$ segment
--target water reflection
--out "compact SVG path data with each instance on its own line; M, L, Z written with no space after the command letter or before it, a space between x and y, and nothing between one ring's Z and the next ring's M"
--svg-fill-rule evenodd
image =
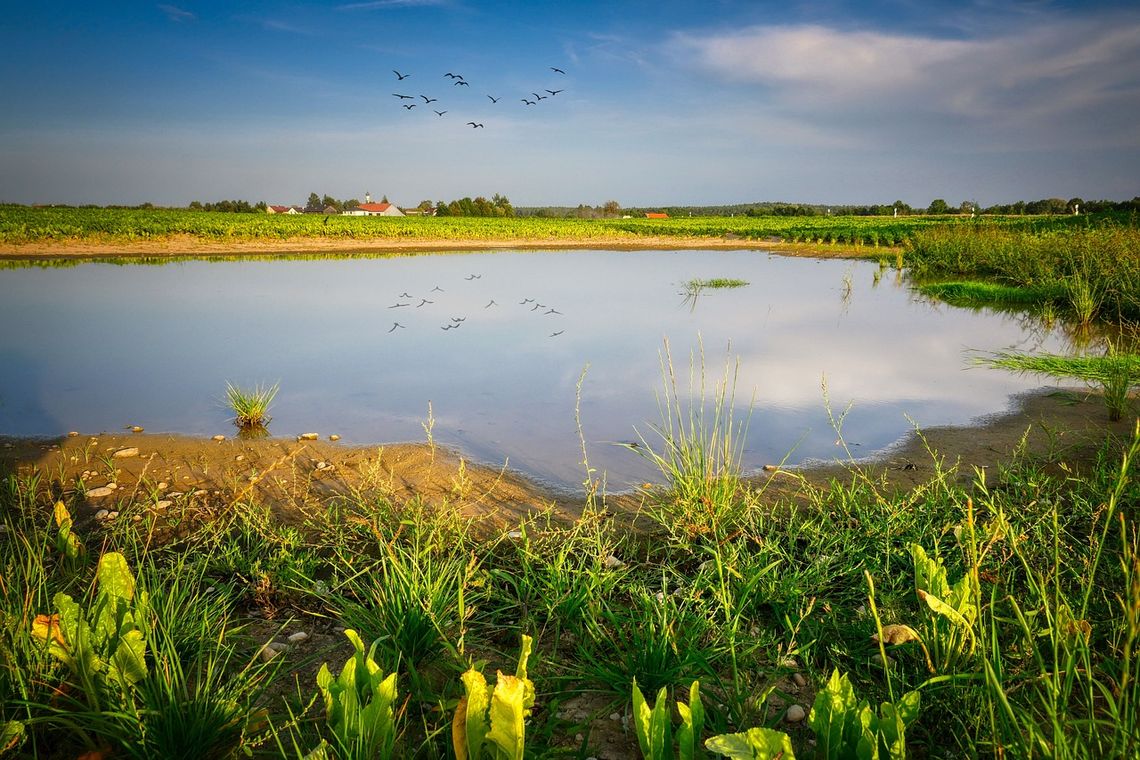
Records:
M286 435L312 430L340 434L347 444L421 440L429 401L433 404L435 441L458 446L470 457L517 468L550 483L574 487L584 479L575 420L575 385L587 363L580 410L591 465L608 473L609 487L622 487L651 476L644 459L620 444L658 420L659 350L665 337L682 365L702 337L713 367L729 345L739 358L738 415L744 417L753 391L756 399L743 456L750 468L780 460L795 446L790 462L840 456L824 405L821 381L826 378L832 408L850 408L843 435L860 455L885 447L910 430L908 416L923 426L958 423L1005 408L1011 395L1038 384L1036 380L965 367L968 351L1065 350L1065 338L1022 316L951 309L912 295L899 278L881 278L879 263L784 258L757 251L510 252L375 259L192 261L141 267L90 264L64 269L0 270L0 359L6 367L0 379L0 431L21 435L117 429L130 420L154 430L209 435L227 431L229 412L218 399L227 381L240 385L280 381L272 433ZM686 281L719 276L748 280L748 287L705 291L687 303L676 295Z

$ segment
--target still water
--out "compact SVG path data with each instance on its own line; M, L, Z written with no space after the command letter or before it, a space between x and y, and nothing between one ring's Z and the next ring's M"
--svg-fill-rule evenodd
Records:
M339 434L348 445L424 440L430 401L436 441L455 447L470 459L514 468L552 486L573 488L583 480L581 447L575 423L576 385L586 367L579 409L590 462L615 490L652 477L644 459L620 443L653 438L664 341L668 340L685 396L691 355L702 340L711 377L720 377L727 356L740 361L735 400L739 420L751 413L744 455L748 469L783 460L832 459L842 454L829 420L823 387L835 415L849 408L842 435L860 457L888 447L916 425L960 424L1007 408L1012 395L1040 384L1002 372L968 367L971 351L1063 349L1062 340L1009 316L929 304L877 263L778 257L762 251L575 251L470 253L408 257L170 262L161 266L85 264L66 269L0 269L0 434L35 435L122 430L125 425L204 436L234 432L222 399L227 381L243 386L280 382L269 431L284 437L307 431ZM681 296L684 281L716 277L740 278L751 283L742 289L706 291L694 301Z

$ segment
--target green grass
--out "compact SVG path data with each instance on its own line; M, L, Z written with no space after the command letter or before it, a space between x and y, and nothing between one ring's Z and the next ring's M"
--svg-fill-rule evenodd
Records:
M270 421L268 410L279 389L279 383L268 386L259 384L251 388L242 388L227 382L226 389L226 402L235 415L234 422L238 427L247 430L262 428Z
M1103 392L1110 420L1120 420L1128 409L1128 397L1131 389L1140 384L1140 355L1118 352L1111 347L1104 356L1067 356L1043 353L1031 354L1000 352L990 357L979 357L978 362L984 365L1008 370L1019 373L1040 375L1058 379L1076 379L1100 388Z
M1000 306L1015 307L1032 307L1062 300L1066 293L1065 288L1041 286L1015 286L983 281L950 281L920 284L915 288L922 294L955 306L972 307Z
M690 291L705 289L728 289L744 287L750 283L742 279L728 278L722 278L700 279L695 278L685 282L684 287Z
M72 757L104 747L119 756L302 756L327 737L326 712L309 665L341 666L352 653L335 626L360 625L382 671L397 676L395 757L448 757L452 716L464 689L456 674L473 664L486 673L511 672L521 634L536 636L529 674L539 693L526 729L528 757L596 754L588 723L560 716L563 703L596 694L599 715L628 711L631 683L678 692L699 677L708 734L765 726L789 732L798 755L811 758L812 729L779 723L774 699L806 705L836 669L874 706L919 690L922 712L905 733L914 756L1135 757L1139 743L1140 567L1135 463L1140 440L1106 439L1090 460L1059 448L972 474L932 457L930 477L916 488L898 492L855 463L831 482L779 495L741 477L735 459L739 424L731 414L733 364L710 382L695 356L688 385L666 369L662 419L645 439L669 484L646 490L636 529L615 518L603 492L578 520L537 513L512 526L468 524L447 501L395 504L379 491L336 496L295 493L300 509L287 517L244 501L184 524L176 540L157 541L168 518L123 504L144 519L97 523L70 485L45 477L7 475L0 486L0 724L19 722L26 732L17 756ZM98 557L113 549L127 557L150 601L137 615L146 632L148 676L140 686L88 695L30 633L34 617L50 613L60 591L88 605ZM965 629L950 628L916 592L916 544L939 563L950 585L966 589ZM267 628L325 633L324 644L299 645L264 666L258 656ZM873 634L904 624L926 637L937 674L918 643L882 645L893 664L884 669ZM52 514L57 496L69 503L81 551L69 557ZM807 692L789 692L787 677L796 670L807 676Z

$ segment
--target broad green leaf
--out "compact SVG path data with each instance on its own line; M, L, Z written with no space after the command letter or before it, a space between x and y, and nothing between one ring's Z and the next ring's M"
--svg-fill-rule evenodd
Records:
M524 703L524 707L528 715L534 704L536 695L533 683L528 677L527 672L527 666L529 657L532 651L532 637L523 634L521 643L519 659L516 669L515 676L523 682L525 688Z
M824 690L817 693L808 722L817 737L817 756L830 759L847 757L853 752L863 732L860 707L847 674L841 675L835 668Z
M945 569L941 562L928 556L923 547L917 544L911 544L910 549L915 568L915 591L922 590L940 597L948 595L950 590Z
M691 683L688 705L678 702L677 706L682 720L682 725L678 728L677 737L680 760L694 760L700 753L700 738L703 732L704 712L699 692L699 681L695 680Z
M457 757L461 760L468 756L473 760L478 760L490 728L488 724L488 710L490 699L488 685L482 674L472 668L460 676L466 692L461 704L462 710L457 709L457 722L462 712L464 730L462 732L464 740L463 755L459 744L455 746ZM453 738L458 733L453 722Z
M735 760L794 760L794 754L790 739L786 733L756 726L743 733L725 734L712 737L705 743L706 748L719 755Z
M128 564L123 555L117 552L108 552L100 558L97 569L98 592L129 603L133 599L135 590L135 581Z
M0 725L0 755L18 747L24 740L26 732L25 724L19 721L11 720Z
M523 760L525 733L524 719L526 691L525 683L515 676L503 674L500 670L497 674L497 682L491 697L490 716L490 730L485 737L498 748L497 756L509 760Z
M634 678L633 687L633 717L637 736L644 760L664 760L670 747L669 734L669 719L667 703L667 689L663 686L658 693L655 704L652 708L648 705Z
M955 609L934 595L921 589L916 592L920 599L933 611L947 618L952 622L961 627L968 630L971 627L969 622Z
M905 730L918 716L920 709L920 692L912 691L903 696L897 703L883 703L880 709L881 717L879 721L878 731L880 742L880 748L890 760L904 760L906 756Z
M110 675L121 683L135 684L147 676L146 655L146 644L142 632L133 627L120 637L113 652L108 653L109 659L108 671Z

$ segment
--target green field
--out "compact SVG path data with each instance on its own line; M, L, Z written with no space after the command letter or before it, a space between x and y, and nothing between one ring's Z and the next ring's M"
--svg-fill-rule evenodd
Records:
M241 214L176 210L153 210L1 206L0 211L0 243L17 244L47 241L127 242L189 236L208 242L299 239L422 241L545 241L553 243L586 243L595 239L636 241L650 237L677 238L725 238L755 241L871 246L898 246L918 231L933 227L977 225L979 221L956 216L866 217L699 217L666 219L581 219L436 217L349 217L345 216ZM1084 222L1070 217L988 217L985 223L1016 229L1061 228Z

